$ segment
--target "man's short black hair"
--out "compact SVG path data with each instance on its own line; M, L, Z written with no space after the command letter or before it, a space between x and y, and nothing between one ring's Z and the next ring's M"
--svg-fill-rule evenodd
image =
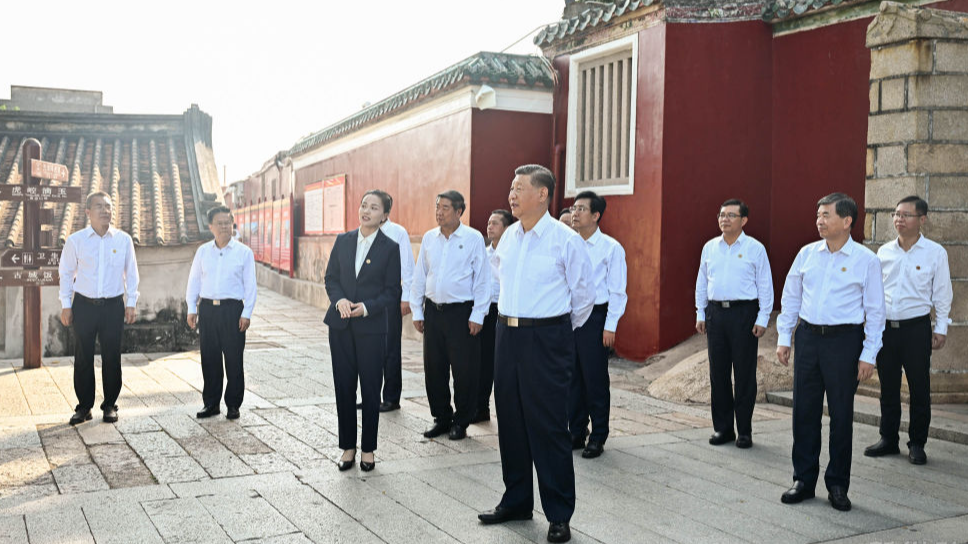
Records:
M850 217L852 219L851 228L857 223L858 208L856 202L850 197L843 193L833 193L824 197L817 202L817 207L834 204L835 210L838 216L842 218Z
M532 186L537 187L544 187L548 189L548 196L549 202L553 198L555 186L555 179L553 173L547 168L543 166L534 164L530 164L520 166L515 169L515 175L525 175L529 176Z
M748 217L749 209L746 203L739 199L728 199L721 205L721 209L730 206L739 206L740 214L741 217Z
M503 209L492 210L491 215L496 215L500 216L502 223L506 229L510 224L514 222L514 218L510 211Z
M221 213L228 214L234 221L234 216L229 208L225 206L217 206L210 209L207 213L208 224L210 225L213 223L215 216Z
M606 200L593 191L583 191L576 196L574 200L576 202L581 199L588 199L590 202L590 209L591 213L598 213L600 218L595 222L600 222L606 208Z
M896 204L899 205L905 203L913 203L915 207L916 211L918 215L928 215L928 203L923 199L915 195L914 195L903 198Z
M381 190L375 189L366 191L361 198L361 202L366 196L371 195L377 196L380 200L382 204L384 213L388 215L392 206L392 197L387 193Z
M459 209L458 215L462 215L466 208L464 198L462 194L455 190L448 190L437 195L437 199L444 198L450 201L455 209Z
M571 207L566 207L559 211L559 213L558 218L561 219L564 215L568 214L572 214L573 211Z

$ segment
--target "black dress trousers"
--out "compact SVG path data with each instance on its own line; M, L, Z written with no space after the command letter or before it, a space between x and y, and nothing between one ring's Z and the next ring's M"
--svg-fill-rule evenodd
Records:
M362 402L362 427L361 448L363 452L371 452L376 450L379 419L380 387L383 379L383 372L386 356L387 335L356 332L351 324L349 328L342 329L330 328L329 335L338 421L338 435L339 447L344 450L356 448L357 430L356 391L358 381L360 385Z
M603 342L603 336L608 307L607 303L595 306L586 323L574 331L576 348L576 369L572 376L569 403L570 432L573 440L581 439L588 435L589 442L605 443L608 435L610 397L608 367L608 351ZM591 435L587 434L589 422L591 423Z
M200 299L198 309L198 326L200 337L200 351L204 385L202 394L204 406L218 406L221 402L223 390L223 375L226 379L224 400L227 408L239 408L242 404L245 386L244 382L243 355L245 344L245 333L239 331L239 323L243 309L243 302L239 300L221 300L217 306L209 299Z
M481 355L479 384L477 402L478 411L485 411L489 410L494 374L495 347L497 318L498 314L497 303L491 303L488 313L485 317L480 335L481 339Z
M569 522L575 510L575 479L568 420L568 397L572 372L575 364L574 337L569 318L565 317L556 324L531 327L511 327L499 321L497 328L494 386L495 404L499 427L499 445L505 491L499 506L516 511L532 511L534 503L532 465L537 474L541 504L549 522Z
M820 333L810 329L801 322L795 333L794 368L793 442L792 455L795 480L803 481L809 488L814 488L818 479L824 397L826 393L830 421L829 444L829 460L825 475L825 482L828 489L832 486L849 487L852 452L852 432L854 397L858 384L858 361L863 348L864 332L861 326L848 330Z
M384 371L384 380L382 396L384 402L393 403L399 403L402 392L402 333L403 317L398 308L391 307L387 309L388 331L386 346L386 355Z
M78 399L76 410L89 410L93 408L96 389L94 363L96 341L100 341L104 399L100 409L116 408L116 402L122 388L121 347L125 310L122 296L106 299L90 299L76 293L72 303L73 325L75 340L74 372L73 377L75 393Z
M759 309L757 301L751 301L738 304L734 303L728 309L711 302L706 309L706 329L711 389L711 408L714 431L732 434L735 414L736 432L741 435L750 435L757 390L756 376L758 339L752 332ZM733 379L735 377L735 398Z
M481 352L480 335L470 335L468 322L473 308L473 302L437 305L428 299L425 303L424 356L425 380L431 414L437 420L450 421L465 428L474 417L478 406L478 388ZM454 394L454 409L450 402L450 377L453 372Z
M909 446L914 444L923 446L926 442L931 418L930 391L930 366L932 331L929 314L918 318L897 322L896 328L888 320L883 337L883 346L877 357L877 370L881 388L880 403L881 411L880 434L887 442L898 443L901 415L900 391L902 367L907 379L910 396Z

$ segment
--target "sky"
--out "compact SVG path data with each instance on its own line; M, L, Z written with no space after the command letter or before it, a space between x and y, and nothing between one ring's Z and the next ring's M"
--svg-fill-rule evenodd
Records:
M357 112L365 102L375 103L479 51L501 51L541 26L558 21L564 6L563 0L490 0L481 3L458 0L389 0L225 2L171 0L159 2L53 0L48 2L5 2L0 17L0 52L0 98L10 98L10 85L52 87L103 91L105 105L113 106L115 113L150 114L181 114L194 103L213 117L213 147L221 178L225 173L229 183L248 177L279 151L290 148L297 140ZM529 38L508 51L516 53L540 53Z

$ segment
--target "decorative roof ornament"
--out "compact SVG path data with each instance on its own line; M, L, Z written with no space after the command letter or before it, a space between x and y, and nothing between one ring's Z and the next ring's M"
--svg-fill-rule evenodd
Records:
M801 15L805 13L809 10L814 10L832 6L837 6L845 2L845 0L774 0L767 3L762 12L762 19L767 22L788 17Z

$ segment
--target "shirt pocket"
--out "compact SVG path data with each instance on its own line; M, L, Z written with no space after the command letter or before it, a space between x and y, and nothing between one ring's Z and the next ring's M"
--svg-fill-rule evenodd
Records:
M126 254L124 249L112 249L108 260L109 266L112 268L123 269L125 264L125 258Z
M556 257L548 256L535 255L525 259L525 275L530 281L538 282L542 285L547 285L556 281L562 281L562 273L558 270Z
M934 271L932 265L920 264L913 264L910 271L912 275L915 288L921 291L931 291L933 281Z

